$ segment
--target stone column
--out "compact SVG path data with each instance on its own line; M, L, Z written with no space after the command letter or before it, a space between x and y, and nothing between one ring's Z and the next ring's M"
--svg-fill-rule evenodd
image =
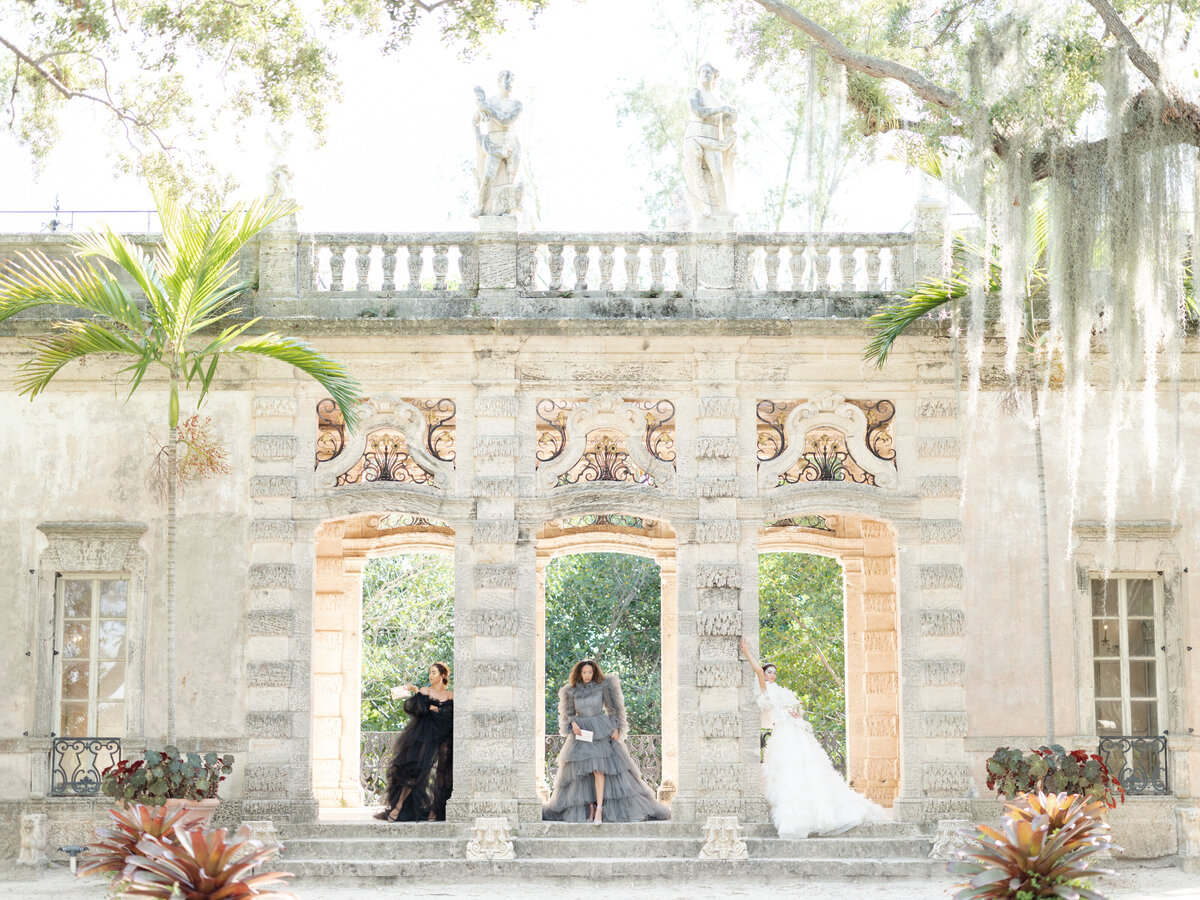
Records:
M867 740L849 748L857 764L853 778L860 781L855 788L883 806L891 806L898 792L900 747L899 648L896 609L896 543L893 531L883 523L867 520L860 522L863 556L860 563L859 589L854 597L860 622L857 666L854 672L847 666L847 683L862 700L862 719ZM849 611L852 594L847 590L846 600Z
M546 567L550 560L549 552L545 552L539 549L536 555L536 606L534 620L534 661L535 683L534 724L534 751L536 755L534 771L535 777L545 780L545 734L557 732L558 721L547 722L545 709L545 704L536 702L536 697L545 697L546 683L545 661L546 651L546 616L545 579Z
M903 283L914 284L923 279L936 279L944 276L945 239L947 206L944 198L932 194L933 185L927 185L917 202L914 211L914 241L911 277Z
M311 534L301 536L291 514L298 488L297 472L306 468L298 462L299 442L295 434L298 406L295 396L261 395L253 399L255 435L252 442L250 561L248 577L249 599L245 632L247 757L244 772L243 818L282 821L309 821L317 815L310 761L312 711L310 685L313 624L312 618L313 574Z
M677 786L679 782L679 671L675 661L679 655L677 571L676 556L672 553L658 556L656 561L660 568L660 629L662 669L661 692L661 735L662 767L661 782L670 781Z
M252 282L257 281L256 296L296 299L299 294L300 267L297 263L300 249L296 218L294 214L271 225L260 234L256 242L257 251L256 272L250 270L253 264L244 261L239 275Z

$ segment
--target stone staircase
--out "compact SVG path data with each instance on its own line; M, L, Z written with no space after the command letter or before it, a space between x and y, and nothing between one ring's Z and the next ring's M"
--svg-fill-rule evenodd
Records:
M929 859L933 835L918 825L889 823L863 826L838 836L796 840L780 839L769 824L748 824L742 828L751 859L742 861L699 860L702 825L671 822L601 825L546 823L524 823L515 830L515 860L477 861L463 858L471 827L465 823L390 824L371 821L283 825L279 834L285 846L282 869L302 878L342 879L357 883L386 884L394 880L417 877L433 882L585 878L597 879L682 880L737 876L751 881L809 879L818 880L926 878L944 872L944 862Z

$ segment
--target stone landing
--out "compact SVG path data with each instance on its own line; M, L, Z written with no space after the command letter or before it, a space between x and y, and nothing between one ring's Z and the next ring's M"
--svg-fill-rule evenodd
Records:
M707 880L732 876L758 881L811 878L815 880L930 878L944 873L944 862L929 859L933 833L917 825L897 823L865 826L835 837L791 840L780 839L769 824L748 824L743 830L751 859L742 861L700 860L701 826L684 823L607 824L600 826L547 823L520 824L516 831L514 861L468 861L463 857L470 830L467 824L437 823L398 825L356 822L283 825L280 836L286 847L280 868L302 878L340 879L379 886L398 879L415 877L443 883L501 880L558 879L624 879Z

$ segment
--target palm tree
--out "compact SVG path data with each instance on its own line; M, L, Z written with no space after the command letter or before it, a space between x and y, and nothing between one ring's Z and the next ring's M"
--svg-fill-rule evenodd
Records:
M17 390L32 400L47 389L54 377L70 362L98 355L118 359L132 397L151 368L165 376L168 383L168 441L166 445L168 744L176 738L175 599L177 456L181 388L199 387L197 407L205 401L222 358L260 356L284 362L315 379L337 403L349 428L356 427L360 387L343 365L299 340L274 333L247 334L259 319L231 321L242 310L233 301L250 284L233 281L240 251L261 230L296 211L291 203L273 198L258 201L243 209L195 211L169 199L157 199L163 237L152 256L107 226L79 238L73 260L53 261L37 250L0 265L0 322L31 308L50 305L76 316L51 323L48 333L32 342L33 357L21 364ZM141 302L112 274L114 269L126 275L146 298Z

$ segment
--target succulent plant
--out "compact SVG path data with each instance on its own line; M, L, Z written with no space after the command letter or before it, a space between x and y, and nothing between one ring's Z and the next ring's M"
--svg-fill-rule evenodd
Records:
M1061 900L1104 900L1103 896L1090 887L1089 880L1112 871L1090 867L1088 858L1114 847L1108 825L1101 817L1106 805L1101 801L1064 793L1047 795L1042 792L1020 796L1007 805L1001 829L981 825L973 832L962 832L973 839L973 845L959 852L961 858L948 864L949 873L970 877L955 895L955 900L1035 900L1039 898L1057 898Z

